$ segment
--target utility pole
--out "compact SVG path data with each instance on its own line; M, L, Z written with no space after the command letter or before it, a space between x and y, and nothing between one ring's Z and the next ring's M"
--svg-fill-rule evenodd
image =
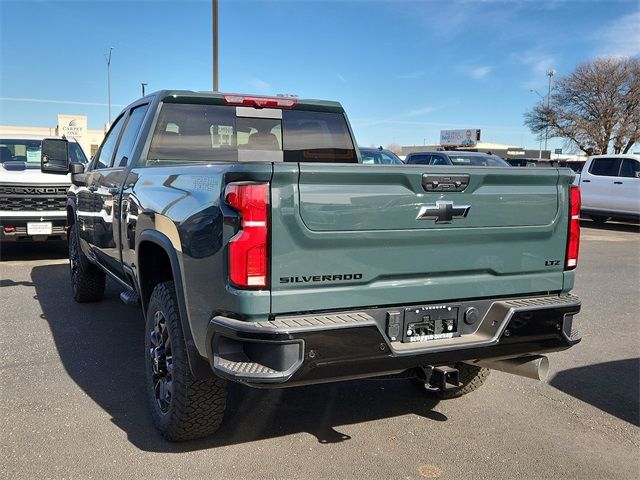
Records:
M145 88L148 84L149 83L141 82L142 95L144 98L145 94Z
M218 0L212 0L212 18L213 56L213 92L219 92L218 75Z
M550 104L550 100L551 86L552 78L555 74L557 72L553 69L549 69L546 74L549 78L548 83L547 106L547 113L549 112ZM548 124L545 130L545 138L544 149L547 150L548 134L548 128L549 130Z
M111 59L113 47L110 47L108 57L106 53L104 54L106 61L107 65L108 83L108 123L110 126L111 122L111 98L110 75L110 69Z
M542 137L538 135L539 141L539 155L538 159L541 160L542 158ZM534 93L542 100L540 101L544 101L544 97L535 89L530 89L530 93ZM546 134L546 127L545 129L545 136Z

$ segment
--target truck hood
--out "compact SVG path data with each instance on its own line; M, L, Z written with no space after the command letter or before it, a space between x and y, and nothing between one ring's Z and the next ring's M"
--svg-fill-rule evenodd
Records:
M19 170L11 168L7 169L4 164L0 164L0 184L23 184L44 185L57 184L55 185L71 184L71 178L70 174L63 175L43 173L38 169L29 169Z

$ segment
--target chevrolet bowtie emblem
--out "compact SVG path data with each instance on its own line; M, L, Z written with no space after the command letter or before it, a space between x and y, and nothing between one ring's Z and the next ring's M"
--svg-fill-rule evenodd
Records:
M435 223L451 223L453 219L462 218L466 217L470 209L470 205L460 205L456 206L452 201L436 201L435 205L427 205L421 207L415 220L435 220Z

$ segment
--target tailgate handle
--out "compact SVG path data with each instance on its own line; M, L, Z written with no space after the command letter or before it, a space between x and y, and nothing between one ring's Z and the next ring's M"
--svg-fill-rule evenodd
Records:
M425 191L432 192L439 192L443 191L450 192L462 192L469 186L469 175L442 175L424 174L422 178L422 185Z

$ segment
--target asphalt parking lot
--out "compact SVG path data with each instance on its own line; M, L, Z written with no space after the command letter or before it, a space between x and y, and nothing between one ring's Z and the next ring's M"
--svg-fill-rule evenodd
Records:
M367 380L266 392L232 385L226 419L216 438L181 444L169 444L157 434L148 415L142 390L143 326L140 312L119 302L117 284L109 284L104 302L78 305L71 300L65 246L50 244L2 245L0 269L0 449L1 478L239 478L322 478L467 479L522 478L631 479L640 476L640 314L640 233L635 225L609 224L599 227L583 221L580 263L574 293L583 298L582 312L576 319L584 340L571 350L550 355L551 373L543 383L494 371L483 388L461 399L438 402L425 396L406 380Z

